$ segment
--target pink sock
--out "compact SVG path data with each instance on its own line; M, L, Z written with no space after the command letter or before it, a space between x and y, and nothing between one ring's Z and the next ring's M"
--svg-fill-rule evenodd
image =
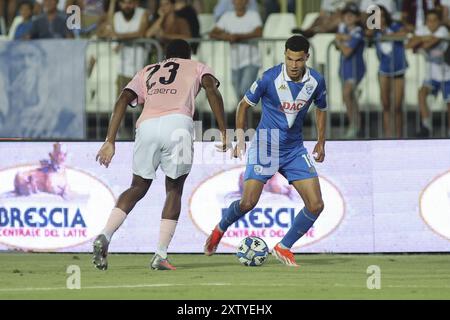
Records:
M110 242L113 235L122 224L125 220L127 218L127 214L122 210L118 208L114 208L112 211L107 223L101 234L105 235L105 236L109 242Z
M177 221L173 220L169 220L163 219L161 220L160 229L160 234L158 246L156 253L162 257L164 259L168 258L167 257L167 250L170 243L173 237L177 225Z

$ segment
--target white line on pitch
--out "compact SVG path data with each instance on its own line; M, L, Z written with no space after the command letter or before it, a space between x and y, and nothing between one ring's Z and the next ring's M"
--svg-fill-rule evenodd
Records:
M131 285L104 286L91 286L81 287L81 289L89 290L104 289L129 289L127 288L136 289L142 288L163 287L188 286L231 286L234 284L226 283L202 283L198 284L153 284ZM27 288L0 288L0 292L28 291L49 291L66 290L70 290L65 287L49 287L37 288L29 287Z
M169 287L184 287L207 286L235 286L256 287L260 286L269 287L300 287L300 285L292 284L248 284L241 283L237 284L227 283L201 283L197 284L149 284L133 285L91 286L81 287L82 290L116 289L133 289L146 288ZM47 291L70 290L65 287L47 287L37 288L29 287L27 288L0 288L0 292L40 291ZM384 285L383 288L408 289L450 289L450 286L443 285L439 286L413 285ZM336 283L331 286L342 288L355 288L366 289L364 286L350 285ZM323 285L317 284L312 287L331 287L330 285L324 283Z

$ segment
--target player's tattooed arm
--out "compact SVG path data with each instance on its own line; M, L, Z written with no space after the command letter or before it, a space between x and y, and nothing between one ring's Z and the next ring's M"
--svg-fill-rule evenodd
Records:
M318 142L315 147L313 153L314 153L314 157L317 162L322 163L325 159L325 152L326 130L326 120L327 112L322 111L317 109L316 112L316 122L318 137Z
M98 153L96 157L96 161L99 161L100 165L104 165L107 169L115 153L115 142L118 130L121 122L125 114L128 105L132 103L136 98L136 94L130 90L124 90L119 97L115 105L113 113L109 124L107 136L105 142Z

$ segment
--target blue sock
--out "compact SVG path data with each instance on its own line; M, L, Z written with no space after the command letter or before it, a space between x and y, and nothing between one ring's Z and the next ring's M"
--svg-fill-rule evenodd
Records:
M219 223L219 228L223 231L225 232L231 225L240 219L243 215L240 211L239 204L240 204L240 200L239 200L232 203L225 214L222 218L222 219Z
M313 226L314 222L317 220L318 216L313 214L307 210L306 206L305 208L301 210L299 214L295 218L293 224L285 236L281 241L281 245L288 249L292 248L292 247L303 235L307 233L309 229Z

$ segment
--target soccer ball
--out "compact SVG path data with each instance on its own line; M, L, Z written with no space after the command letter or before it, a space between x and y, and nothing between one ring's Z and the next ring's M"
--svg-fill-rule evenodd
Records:
M247 237L240 242L236 256L237 256L240 263L246 266L261 266L266 261L268 257L269 251L268 247L264 240L260 238L256 237Z

